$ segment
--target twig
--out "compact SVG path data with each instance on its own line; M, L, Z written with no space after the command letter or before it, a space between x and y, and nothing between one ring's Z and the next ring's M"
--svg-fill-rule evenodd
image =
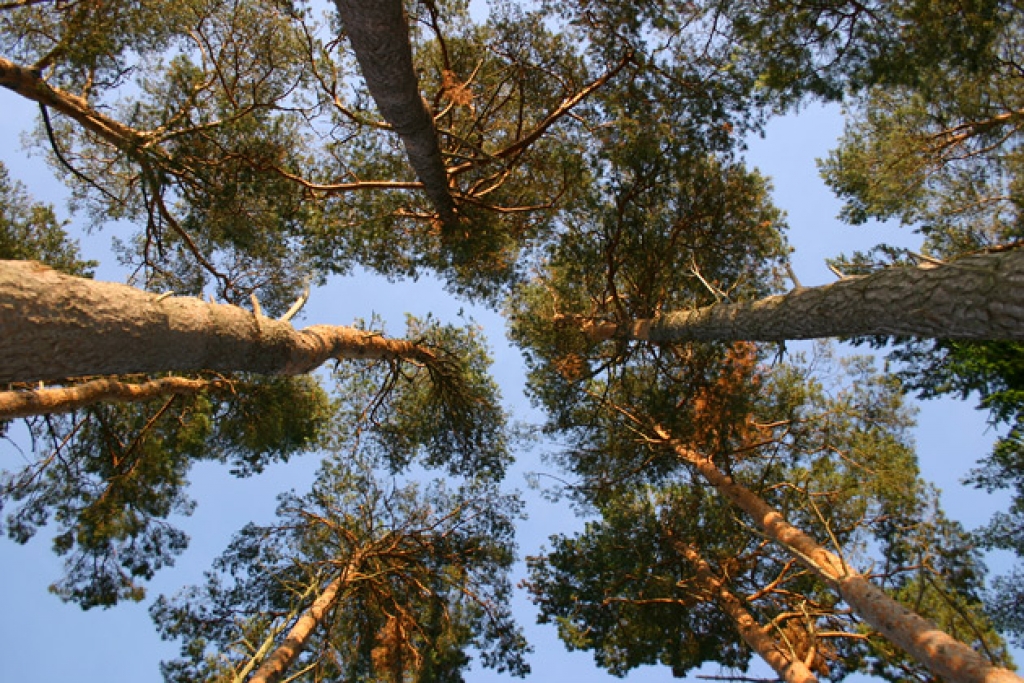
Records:
M826 264L830 271L836 275L840 280L847 278L849 276L846 275L831 263L826 263Z
M920 261L924 261L924 262L933 266L943 266L948 264L941 260L925 255L909 251L907 251L907 254Z
M803 289L803 287L796 275L793 269L791 264L787 261L785 265L788 275L794 285L794 288L797 290Z

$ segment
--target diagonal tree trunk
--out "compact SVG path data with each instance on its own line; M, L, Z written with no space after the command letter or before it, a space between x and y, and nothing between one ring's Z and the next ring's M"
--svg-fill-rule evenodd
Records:
M714 572L709 564L691 545L674 540L673 546L687 561L694 565L698 582L718 605L733 621L737 630L745 642L787 683L817 683L818 679L803 662L783 651L778 645L777 639L773 638L756 620L745 607L740 599L730 591L723 581Z
M335 0L338 12L349 38L369 90L383 117L392 127L403 142L410 162L445 227L454 228L457 222L454 201L449 190L448 175L441 154L437 131L432 114L421 95L413 63L408 23L401 0Z
M41 388L12 391L0 391L0 420L69 411L101 402L127 402L142 401L168 395L194 394L207 390L225 389L231 386L231 381L220 379L196 379L181 377L166 377L138 383L122 381L114 378L104 378L70 386Z
M1024 248L1010 251L969 256L945 265L924 267L893 267L865 276L849 277L825 286L796 289L784 295L774 296L753 302L714 305L690 311L669 312L653 320L640 320L624 325L564 316L563 322L575 324L594 339L623 338L662 342L728 340L772 341L870 335L889 335L963 339L1001 339L1024 340Z
M820 545L810 536L787 522L784 517L753 492L739 484L721 470L708 458L677 442L662 428L656 426L655 431L659 439L670 445L679 458L692 466L720 493L748 515L767 537L788 549L806 566L832 585L855 612L886 638L919 662L937 677L950 683L1022 683L1022 679L1009 670L995 666L970 647L946 634L931 623L894 600L841 558Z
M232 305L208 303L193 297L159 296L124 285L69 276L34 262L0 261L0 383L51 381L83 376L211 370L225 372L244 371L262 374L298 375L310 372L330 359L399 359L431 365L439 362L438 356L428 348L407 341L395 340L351 327L319 325L296 331L289 323L271 319Z
M358 557L349 562L341 574L331 581L314 601L307 611L302 614L288 632L284 640L263 662L249 680L249 683L274 683L280 681L306 647L312 635L340 598L342 589L348 584L359 560Z

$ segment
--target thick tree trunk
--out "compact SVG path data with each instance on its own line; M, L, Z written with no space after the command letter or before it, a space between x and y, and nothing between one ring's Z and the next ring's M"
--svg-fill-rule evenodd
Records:
M950 683L1022 683L1022 679L1009 670L995 666L973 649L938 629L935 625L906 608L877 587L838 556L821 546L810 536L788 523L780 513L769 506L765 501L718 469L711 460L672 440L667 432L658 428L658 436L672 445L678 457L691 465L724 496L750 516L767 537L787 548L806 566L834 586L850 607L869 624L891 642L902 649L938 677Z
M787 683L817 683L818 679L805 664L781 649L777 641L756 620L745 607L740 599L729 590L724 583L713 571L708 563L692 546L677 541L674 546L696 569L698 582L733 622L744 641Z
M439 359L429 349L409 342L389 339L347 326L312 326L297 332L289 323L267 318L235 306L209 303L193 297L160 296L120 284L94 281L64 274L34 262L0 261L0 383L51 381L83 376L170 372L211 371L293 375L308 373L330 359L404 359L431 365Z
M370 92L384 118L400 137L406 149L409 160L442 222L449 229L457 224L454 202L449 190L448 175L441 153L437 132L433 117L422 97L413 63L408 23L401 0L335 0L339 14Z
M126 382L110 378L104 378L70 386L0 392L0 420L54 413L67 412L100 402L124 402L143 401L163 396L179 394L195 394L205 390L215 390L230 387L230 382L226 380L198 379L179 377L166 377L138 383Z
M652 320L640 320L628 325L575 320L595 340L616 337L663 342L729 340L771 341L869 335L890 335L961 339L1003 339L1024 340L1024 248L1007 252L972 255L946 265L923 267L894 267L865 276L845 278L827 286L795 289L787 294L747 303L719 304L690 311L671 312Z
M313 633L338 600L342 589L349 582L356 560L352 561L340 575L327 585L321 595L316 598L310 607L295 623L287 634L283 642L266 658L253 675L248 683L275 683L283 677L306 647Z

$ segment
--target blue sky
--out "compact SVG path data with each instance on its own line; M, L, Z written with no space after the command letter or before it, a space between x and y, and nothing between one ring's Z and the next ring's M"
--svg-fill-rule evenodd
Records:
M146 612L149 601L85 613L47 593L46 586L58 576L60 564L42 535L24 547L0 540L0 639L6 652L0 659L0 680L25 682L61 680L159 682L158 660L175 656L177 646L159 641ZM833 281L834 277L823 264L826 257L885 241L914 246L914 236L893 226L845 226L834 220L839 206L818 177L814 161L833 146L843 124L837 109L814 106L769 125L765 138L752 140L747 160L774 179L776 204L788 211L795 272L805 286ZM180 524L192 538L191 546L172 569L162 571L150 585L150 598L198 581L235 530L250 520L270 520L277 493L290 488L305 490L317 465L317 457L309 456L245 481L230 477L224 468L204 464L194 469L192 495L200 503L195 514ZM943 489L947 512L970 528L985 522L1006 500L959 486L958 481L988 449L994 437L972 404L946 400L923 403L916 434L921 465L926 477ZM429 281L390 284L376 277L364 275L337 279L314 294L299 325L317 323L347 324L377 312L397 334L403 329L405 312L451 320L463 305ZM29 157L19 143L19 134L33 125L36 108L5 91L0 91L0 108L6 121L0 135L0 158L37 199L53 202L65 216L64 190L38 156ZM516 608L536 650L531 659L535 681L613 680L593 665L589 653L566 653L550 628L534 627L532 607L520 595ZM484 326L493 348L496 374L507 403L517 417L529 417L530 409L522 395L523 369L518 352L505 344L503 320L492 312L474 310L474 318ZM580 524L566 507L553 505L529 494L529 520L521 527L521 554L535 553L551 533L573 531ZM102 261L99 278L123 279L109 253L111 231L80 236L86 256ZM525 472L547 469L535 453L525 453L510 477L508 486L526 490ZM0 468L17 467L22 457L13 445L0 442ZM649 668L629 677L654 683L673 680L666 669ZM490 672L477 670L466 676L469 681L506 680Z

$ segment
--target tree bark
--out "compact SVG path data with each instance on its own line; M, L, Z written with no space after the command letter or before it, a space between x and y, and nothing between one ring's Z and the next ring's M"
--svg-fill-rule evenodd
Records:
M339 14L370 92L382 115L402 140L409 160L445 227L454 228L457 223L454 201L449 190L448 175L441 153L437 130L431 112L420 94L418 81L413 64L408 22L401 0L335 0Z
M210 303L191 297L160 296L124 285L69 276L34 262L0 261L0 383L51 381L83 376L170 372L210 371L292 375L308 373L330 359L388 359L409 360L429 365L440 360L430 349L405 341L387 339L372 333L345 326L311 326L297 332L289 323L268 318L235 306Z
M817 683L818 679L804 663L784 652L778 645L777 639L773 638L756 620L745 607L740 599L729 590L724 583L714 572L706 560L689 544L677 541L672 544L680 554L695 567L698 583L732 620L744 641L787 683Z
M827 286L795 289L789 293L752 302L714 305L690 311L670 312L656 319L635 321L625 325L608 322L596 322L565 317L594 339L623 338L660 342L730 340L769 341L872 335L887 335L986 340L997 339L1024 340L1024 248L1007 252L972 255L945 265L922 267L892 267L866 276L848 277Z
M207 379L194 379L182 377L166 377L140 383L126 382L110 378L97 379L76 385L0 392L0 420L54 413L67 412L100 402L125 402L142 401L168 395L195 394L205 390L215 390L229 387L231 383L227 380Z
M659 437L672 445L677 456L694 467L706 480L731 502L750 516L767 537L790 550L802 563L836 588L848 605L871 626L941 679L953 683L1022 683L1022 679L1009 670L995 666L973 649L943 632L930 622L898 603L843 560L817 543L812 537L788 523L781 514L752 492L718 469L710 459L672 440L669 434L660 428L656 428Z
M306 647L312 634L339 599L341 590L349 581L357 560L349 563L341 574L329 583L308 609L294 624L283 641L264 661L254 673L248 683L275 683L281 679Z

